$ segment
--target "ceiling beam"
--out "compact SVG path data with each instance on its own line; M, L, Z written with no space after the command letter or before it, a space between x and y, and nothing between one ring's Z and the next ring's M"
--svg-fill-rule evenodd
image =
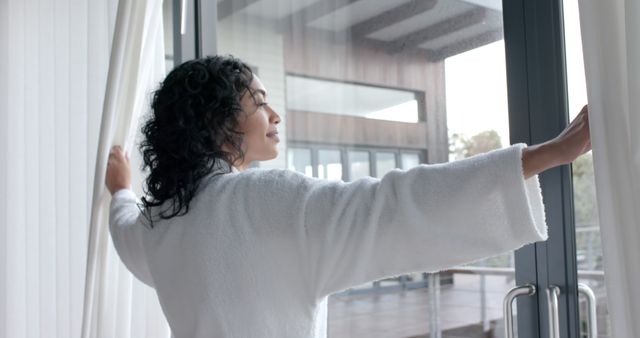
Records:
M373 17L352 26L348 29L354 38L361 38L387 27L405 20L409 18L430 10L438 3L438 0L414 0L391 9Z
M428 54L433 61L440 60L480 47L503 39L503 28L488 31L473 37L459 41L451 45L446 46L440 49L429 51Z
M218 20L221 20L230 16L235 13L240 11L246 8L252 4L257 2L261 0L225 0L218 2L217 9ZM210 1L216 1L212 0Z
M444 20L401 37L397 38L393 45L393 50L390 52L399 52L405 49L417 48L421 44L452 33L465 28L482 23L487 17L488 10L483 8L475 8L453 17Z
M360 0L319 0L301 9L285 18L285 24L293 21L294 20L305 23L309 23L334 12L344 7L346 7Z

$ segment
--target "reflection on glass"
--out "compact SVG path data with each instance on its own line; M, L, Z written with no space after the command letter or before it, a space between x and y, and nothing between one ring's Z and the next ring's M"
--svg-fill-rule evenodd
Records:
M382 178L385 174L397 167L396 164L396 157L394 153L386 152L376 152L376 174L378 178Z
M508 137L508 127L504 54L500 1L440 1L382 0L358 1L308 0L254 0L248 1L222 1L216 32L218 53L237 56L260 70L259 77L269 93L269 103L282 117L280 146L293 151L284 152L268 163L269 167L291 168L307 173L310 165L316 177L334 180L353 179L374 173L379 177L396 167L407 169L420 165L420 154L429 154L429 161L437 164L449 160L448 138L438 136L446 129L465 135L460 144L461 154L466 155L484 147L466 148L464 142L487 130L496 130L501 138ZM417 272L360 285L330 297L328 308L328 336L333 338L352 337L495 337L501 335L501 302L506 290L515 285L512 278L503 274L489 274L483 277L463 272L443 272L433 275ZM510 259L503 259L486 263L508 269ZM363 156L366 152L376 154L373 159ZM350 153L356 146L363 154Z
M311 160L311 150L303 148L288 148L288 169L300 172L306 175L306 176L313 177L313 169Z
M348 151L349 169L349 177L352 181L366 176L370 176L370 167L369 152L365 151Z
M288 75L287 80L287 106L289 110L296 111L322 113L353 116L382 120L406 122L418 122L419 117L417 100L415 92L371 86Z
M339 150L332 150L322 149L318 151L318 178L333 180L342 180L342 169L341 154Z
M414 153L402 153L401 156L402 169L406 170L417 166L420 164L419 155Z

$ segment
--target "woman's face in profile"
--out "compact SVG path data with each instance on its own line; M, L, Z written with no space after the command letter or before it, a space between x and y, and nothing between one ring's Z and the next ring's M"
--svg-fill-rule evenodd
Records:
M244 112L239 119L239 129L244 135L242 147L245 153L245 160L243 164L245 166L254 161L261 161L273 159L278 155L277 145L279 142L277 125L280 121L280 117L272 108L268 103L266 89L258 77L254 75L250 88L245 92L241 98L241 105Z

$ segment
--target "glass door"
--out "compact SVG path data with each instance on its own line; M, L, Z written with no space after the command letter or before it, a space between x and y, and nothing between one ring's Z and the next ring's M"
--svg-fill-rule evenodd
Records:
M164 2L166 41L168 67L196 57L218 53L236 55L252 65L270 92L270 102L282 116L280 157L258 166L295 169L309 176L348 181L365 176L381 177L393 169L408 169L420 164L451 161L518 142L536 144L556 136L586 101L576 0L505 0L335 0L220 0L216 1L174 0ZM588 299L593 297L598 338L611 336L608 318L591 157L588 153L572 165L547 171L540 176L549 227L549 241L436 274L416 273L354 286L329 298L329 336L334 337L505 337L503 302L508 291L531 283L538 289L534 297L517 297L513 335L521 338L548 337L557 322L559 337L595 337ZM555 286L559 292L555 301L551 291Z
M261 0L242 1L220 0L214 10L205 10L200 1L186 1L194 5L201 32L196 34L196 56L213 40L215 53L235 55L253 66L268 92L267 100L281 116L279 158L258 164L264 168L288 168L319 178L348 181L366 176L381 177L394 168L407 169L423 163L439 163L460 159L518 142L531 143L529 100L526 51L524 37L523 3L507 1L504 6L496 0ZM354 286L329 297L329 337L505 337L503 300L513 287L538 283L539 264L535 246L528 246L515 253L510 252L438 273L419 272ZM538 297L519 297L512 314L520 337L538 337Z
M535 275L529 270L518 270L518 283L534 279L538 290L537 297L526 301L537 304L517 304L521 314L531 319L517 323L522 337L610 337L599 231L591 155L588 153L577 159L572 166L563 166L549 170L540 176L549 230L549 240L523 250L516 255L516 260L535 261ZM504 2L506 26L511 21L523 22L519 29L505 30L505 39L511 42L508 48L510 111L520 110L528 113L511 122L511 130L521 130L519 134L533 143L549 140L561 132L587 102L579 25L578 0L543 0L532 2L516 0Z
M218 14L217 40L219 53L231 53L256 66L265 85L270 91L271 101L285 119L286 138L282 145L294 159L282 157L262 166L277 167L298 162L314 158L317 178L351 180L373 175L371 154L375 154L377 177L393 168L408 169L420 163L419 153L427 153L426 163L437 163L461 158L509 145L509 128L501 5L494 2L446 0L440 1L285 1L264 0L238 5ZM515 285L515 266L512 252L434 275L419 273L357 286L331 297L329 309L329 336L334 337L406 337L422 335L472 337L479 335L498 337L504 332L502 301L506 292ZM300 149L314 149L311 157Z

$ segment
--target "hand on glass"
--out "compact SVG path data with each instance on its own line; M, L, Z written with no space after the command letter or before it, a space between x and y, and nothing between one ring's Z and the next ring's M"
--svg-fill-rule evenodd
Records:
M109 191L112 195L119 190L124 189L129 189L131 185L131 172L128 154L122 150L120 146L116 145L111 148L108 159L105 183Z
M544 143L524 148L522 157L524 177L528 178L548 169L573 162L577 157L591 150L591 145L588 114L588 106L585 105L573 121L555 138Z

